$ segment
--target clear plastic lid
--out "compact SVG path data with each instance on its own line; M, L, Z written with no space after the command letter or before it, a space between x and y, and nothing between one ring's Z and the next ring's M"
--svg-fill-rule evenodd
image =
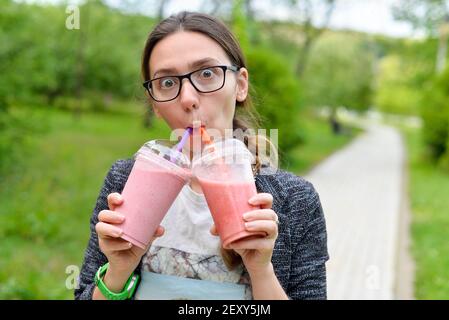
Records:
M228 139L224 140L221 140L205 147L201 155L194 158L192 165L192 170L194 175L201 179L205 179L217 181L235 182L250 181L254 180L251 164L254 157L250 151L246 147L244 143L236 139Z
M210 165L219 163L220 164L241 164L252 163L254 160L254 156L247 148L243 142L237 139L225 139L221 140L215 141L205 147L200 155L195 156L192 162L192 168L199 165Z
M177 143L169 140L158 139L156 140L152 140L147 142L138 150L134 156L135 160L138 157L142 157L147 160L152 162L156 162L160 166L179 175L181 175L184 179L186 176L190 177L191 175L190 171L191 163L187 156L181 152L176 150Z

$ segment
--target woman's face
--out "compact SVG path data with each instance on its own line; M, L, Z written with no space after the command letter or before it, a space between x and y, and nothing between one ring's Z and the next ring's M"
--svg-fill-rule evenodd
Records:
M166 102L151 101L157 116L163 118L172 129L181 129L192 127L194 120L201 120L201 124L205 126L208 131L212 129L219 130L223 135L225 129L232 129L232 121L234 116L236 101L244 101L247 95L248 87L248 74L245 67L236 72L227 69L225 76L226 82L220 90L209 93L199 93L186 78L183 80L180 94L176 99ZM150 75L151 79L167 75L182 75L204 67L223 65L230 66L232 62L219 44L207 36L198 32L180 31L166 37L157 43L153 50L149 61Z

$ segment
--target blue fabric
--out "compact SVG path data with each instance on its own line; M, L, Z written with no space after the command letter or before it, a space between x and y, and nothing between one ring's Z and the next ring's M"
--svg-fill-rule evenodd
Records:
M241 284L229 283L194 279L181 277L170 275L157 274L152 272L142 271L141 275L142 277L138 291L135 296L135 300L244 300L245 294L245 285Z

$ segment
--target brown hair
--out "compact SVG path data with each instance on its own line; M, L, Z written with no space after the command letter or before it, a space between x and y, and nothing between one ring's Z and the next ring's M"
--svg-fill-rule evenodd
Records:
M169 17L159 23L150 34L145 45L142 57L141 70L144 81L149 80L150 78L149 61L153 50L157 43L169 35L179 31L187 31L198 32L207 36L216 41L224 50L230 59L232 64L241 67L247 67L245 59L239 43L235 37L225 24L215 17L203 13L187 12L184 11ZM244 131L251 128L260 128L260 118L254 108L250 94L247 97L243 102L236 101L236 109L233 121L233 129L240 129ZM221 251L224 261L229 270L233 269L241 263L241 258L234 250L227 250L222 248ZM245 140L246 145L251 142L247 140L253 140L256 146L253 151L256 159L254 169L255 175L259 172L261 165L258 152L258 148L260 137L256 136L252 136ZM266 142L270 144L268 139L262 137Z

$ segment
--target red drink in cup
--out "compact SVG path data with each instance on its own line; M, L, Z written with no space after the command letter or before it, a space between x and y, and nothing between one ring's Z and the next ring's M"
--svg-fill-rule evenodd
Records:
M260 208L249 205L248 200L257 193L251 166L253 156L242 142L236 139L227 139L215 143L206 147L203 152L202 156L195 159L193 163L193 174L197 177L203 191L224 248L228 248L232 242L246 238L266 236L266 232L250 232L245 229L243 214L250 211Z
M169 142L162 140L152 140L143 145L137 153L135 157L135 162L124 188L122 195L124 202L116 211L125 215L125 220L120 226L123 230L122 238L143 249L145 249L175 199L183 187L190 180L190 162L186 156L171 146Z

